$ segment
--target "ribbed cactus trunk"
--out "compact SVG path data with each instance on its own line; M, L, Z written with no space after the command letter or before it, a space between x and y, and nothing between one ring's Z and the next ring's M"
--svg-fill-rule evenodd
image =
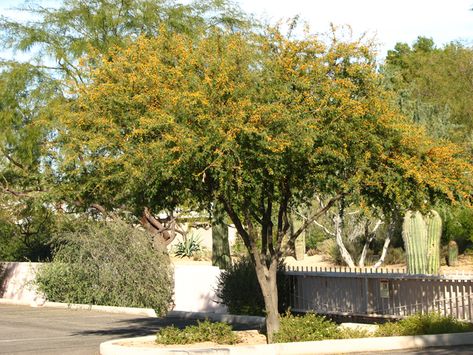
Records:
M442 223L440 215L436 211L432 210L427 215L425 218L425 221L427 229L427 274L436 274L439 272L440 264L440 243L442 231Z
M412 274L425 274L427 271L427 245L426 241L427 237L427 229L423 218L420 212L416 212L408 211L404 218L403 227L403 231L402 233L406 251L407 267L407 271Z
M229 242L228 233L228 228L227 224L225 220L226 215L223 206L216 201L212 210L212 265L218 267L223 270L229 269L232 264Z
M453 267L454 267L457 265L458 255L458 246L456 242L452 240L452 241L449 242L448 247L448 254L447 258L448 266Z
M297 238L295 242L294 249L294 256L296 260L303 260L304 258L306 246L306 233L304 230ZM293 221L292 228L293 228L293 232L297 231L303 224L303 220L300 219L296 217Z

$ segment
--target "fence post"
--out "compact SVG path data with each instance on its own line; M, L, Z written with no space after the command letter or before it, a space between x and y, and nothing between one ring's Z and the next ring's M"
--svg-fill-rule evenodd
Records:
M365 274L364 280L365 296L365 313L367 316L370 312L369 307L369 291L368 276L367 278Z

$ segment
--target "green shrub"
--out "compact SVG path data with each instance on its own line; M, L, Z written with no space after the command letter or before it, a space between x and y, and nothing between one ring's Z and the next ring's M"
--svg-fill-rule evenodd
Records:
M306 233L306 249L307 251L311 249L317 249L320 243L321 243L327 238L323 231L321 231L318 227L310 225L307 230Z
M341 332L335 323L322 316L319 316L312 313L308 313L302 316L296 316L289 314L287 314L280 319L280 330L274 334L274 342L277 343L292 342L311 341L315 341L327 339L337 339L341 338Z
M51 301L74 303L153 308L160 316L167 311L172 301L173 281L169 258L163 251L153 250L149 235L119 220L108 222L96 222L89 220L75 220L67 226L55 237L56 248L52 262L44 265L37 274L36 282L39 290Z
M375 334L375 336L396 336L413 335L432 334L455 333L473 331L473 326L472 324L460 321L450 316L442 316L436 313L430 313L426 314L419 314L408 317L397 322L391 322L380 325L378 330Z
M361 338L372 337L372 335L369 330L358 328L354 328L356 329L350 328L340 328L339 326L339 339L350 339Z
M231 326L227 324L218 322L216 324L206 320L202 322L197 321L197 325L188 326L181 330L173 326L163 328L158 331L156 337L156 343L168 345L179 344L179 345L203 342L212 342L220 344L234 344L239 342L240 340L236 334L232 330Z
M400 248L388 248L385 259L384 264L387 265L400 264L405 263L405 253L403 248L399 247Z
M454 207L450 206L443 209L442 218L444 220L442 241L445 246L449 241L453 240L457 242L459 248L459 252L463 253L466 248L473 247L473 212L470 207L458 206Z
M341 265L344 263L339 248L334 239L326 239L318 245L318 249L320 250L321 254L325 256L328 260L337 265Z
M244 315L250 315L263 316L265 313L264 300L257 278L255 269L253 264L249 258L245 257L232 265L229 269L222 272L218 281L217 294L221 301L228 309L231 314ZM288 291L286 283L286 278L283 273L278 272L277 279L279 306L280 312L285 312L288 302ZM283 266L281 263L279 271L282 271Z

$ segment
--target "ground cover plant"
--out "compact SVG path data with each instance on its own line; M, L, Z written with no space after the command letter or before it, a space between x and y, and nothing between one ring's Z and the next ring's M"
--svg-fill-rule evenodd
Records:
M164 315L169 309L172 301L173 285L173 275L168 255L161 251L153 249L150 238L146 233L135 228L122 221L98 222L90 220L75 220L55 237L55 242L57 246L52 262L44 264L37 274L36 281L39 291L43 293L49 301L116 306L154 308L157 314Z
M458 320L450 316L442 316L436 313L430 313L426 314L419 314L408 317L397 322L390 322L380 325L379 328L375 334L375 336L398 336L411 335L434 334L453 333L468 332L473 331L473 324Z
M281 318L281 326L279 332L275 333L274 340L276 343L309 341L316 341L330 339L345 339L369 336L367 332L363 330L340 328L336 323L325 317L311 313L299 316L288 313Z
M310 313L303 315L293 315L287 312L281 319L280 330L274 334L274 342L279 343L313 341L336 339L347 339L369 337L399 336L456 333L473 331L473 324L457 320L452 317L444 316L434 313L414 315L396 322L390 322L379 325L378 331L370 332L366 329L356 328L348 328L342 327L326 317ZM194 325L188 326L182 329L172 326L160 329L156 336L156 343L166 345L182 345L203 342L213 342L219 344L234 344L240 342L237 334L233 332L231 326L227 324L205 320Z
M203 342L213 342L219 344L234 344L240 341L237 335L232 331L232 327L226 323L216 322L214 323L207 320L200 322L199 320L196 325L187 326L183 329L171 326L160 329L157 333L156 338L156 343L166 345L179 344L179 345Z
M467 332L473 331L473 324L461 321L449 316L444 316L434 313L413 315L399 321L381 324L375 332L371 333L363 329L353 329L340 327L334 322L322 316L309 313L301 316L297 316L288 314L281 318L281 327L279 332L275 334L275 342L316 341L330 339L344 339L368 337L399 336L430 334L437 334Z

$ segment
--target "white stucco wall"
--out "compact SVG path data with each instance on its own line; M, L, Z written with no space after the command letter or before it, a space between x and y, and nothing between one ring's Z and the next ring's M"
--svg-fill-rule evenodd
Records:
M217 282L221 271L218 267L203 265L175 265L175 290L174 299L175 305L174 310L178 311L199 312L205 312L226 313L226 307L218 303L218 298L215 291L217 286Z
M226 308L218 302L215 291L217 284L218 277L221 271L216 267L205 265L175 265L175 271L174 310L178 311L197 312L205 312L226 313ZM33 283L36 271L42 263L10 262L0 264L0 298L38 305L43 304L45 300L41 295L37 293Z
M20 301L27 303L35 303L40 304L44 303L44 298L38 294L33 283L36 271L40 265L39 263L15 262L8 262L0 264L0 298L11 299L11 300Z

